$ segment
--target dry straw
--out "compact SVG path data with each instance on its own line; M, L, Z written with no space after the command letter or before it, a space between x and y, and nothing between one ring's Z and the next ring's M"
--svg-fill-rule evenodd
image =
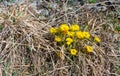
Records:
M61 2L59 2L63 5L67 5L61 8L61 5L58 5L58 8L52 10L52 8L48 9L50 13L48 17L44 17L44 19L40 19L35 12L36 11L30 10L29 3L26 3L19 5L10 6L6 8L8 13L0 13L0 27L3 27L0 31L0 75L11 76L13 75L18 76L28 76L26 75L35 76L112 76L120 74L119 68L119 52L117 48L119 44L120 40L120 36L118 33L114 32L114 23L110 21L116 18L114 17L116 12L111 11L104 13L101 12L97 13L93 13L90 11L84 9L80 12L79 6L74 8L78 11L75 11L68 8L67 3ZM66 50L65 46L56 46L58 45L54 40L54 38L49 32L50 27L57 26L62 23L69 23L67 24L75 23L79 24L81 28L85 31L89 31L93 37L97 35L101 39L101 43L97 43L93 41L87 41L87 44L89 44L93 46L94 50L94 52L90 53L77 52L77 57L75 56L68 56L70 55L64 51ZM79 42L77 49L78 50L83 50L79 47L85 47L83 46L82 46L83 42ZM62 55L61 59L57 54ZM107 18L105 17L109 16L112 18Z

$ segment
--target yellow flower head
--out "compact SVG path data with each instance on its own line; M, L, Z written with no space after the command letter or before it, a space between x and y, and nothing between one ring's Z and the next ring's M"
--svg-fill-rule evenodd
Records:
M73 42L73 39L71 38L66 38L66 44L69 45Z
M61 42L62 40L60 37L56 36L55 39L56 42Z
M57 33L58 29L59 28L52 28L54 27L50 28L50 33L53 34Z
M78 24L74 24L70 26L70 30L73 31L78 31L80 28Z
M90 36L89 32L83 32L84 37L86 38L90 38Z
M73 37L74 37L75 33L76 32L68 31L67 34L68 36Z
M79 31L77 31L76 34L77 38L82 39L84 38L84 36L83 32Z
M60 30L64 32L66 34L68 32L69 28L68 24L61 24L60 26Z
M96 36L94 38L94 42L95 41L99 43L102 41Z
M73 39L71 38L66 38L66 41L69 42L73 42Z
M77 50L75 49L70 49L71 56L72 55L76 55L77 54Z
M93 50L92 46L84 46L84 51L85 49L88 53L93 52Z
M73 42L66 42L67 45L69 45Z

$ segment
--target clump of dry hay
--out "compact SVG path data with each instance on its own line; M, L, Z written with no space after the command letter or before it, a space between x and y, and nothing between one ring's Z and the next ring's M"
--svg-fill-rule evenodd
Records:
M27 11L29 9L21 10L17 11L19 10L14 9L10 14L1 14L1 18L5 21L0 24L3 26L2 30L0 32L0 74L10 76L8 75L24 76L28 75L35 76L114 76L118 74L114 71L114 67L117 66L118 62L118 55L119 55L116 49L115 49L117 46L119 42L120 38L119 34L115 33L113 28L115 27L107 21L105 17L103 13L101 13L101 15L97 13L93 15L92 13L88 11L84 11L79 13L74 12L70 13L66 13L65 11L55 14L55 16L59 16L59 18L53 18L46 20L40 20L35 17L33 17L33 13L31 16L31 13ZM65 55L65 59L64 60L57 57L56 51L59 50L66 50L64 49L66 48L57 46L52 37L49 33L49 28L53 25L57 25L64 22L69 23L77 23L81 25L81 27L82 27L90 31L91 34L98 34L102 41L99 45L92 43L95 49L94 53L90 54L78 54L78 57L72 57L72 59ZM22 12L22 16L17 16L18 12ZM65 12L65 16L63 13ZM28 8L27 6L24 7Z

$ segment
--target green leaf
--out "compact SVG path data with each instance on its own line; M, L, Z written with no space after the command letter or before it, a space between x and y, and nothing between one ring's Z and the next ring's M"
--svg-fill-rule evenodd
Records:
M0 24L0 30L4 29L3 28L2 24L1 26Z
M120 31L120 27L118 26L116 26L115 29L116 31Z
M95 0L89 0L89 3L95 3L97 1Z

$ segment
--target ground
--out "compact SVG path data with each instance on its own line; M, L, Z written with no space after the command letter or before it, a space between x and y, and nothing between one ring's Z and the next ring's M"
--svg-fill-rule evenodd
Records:
M77 2L67 1L52 1L54 2L50 1L36 4L35 3L27 2L27 1L20 4L16 4L14 3L10 5L6 6L4 6L1 2L0 9L3 11L0 11L0 76L119 76L120 74L120 20L120 8L119 4L112 4L112 10L108 5L107 7L104 5L96 7L100 2L98 3L85 3L84 5L80 5L80 3L76 1ZM77 50L77 52L75 56L70 54L68 50L69 49L64 42L60 44L54 40L55 36L49 32L51 28L57 28L63 23L65 23L69 25L70 28L71 24L76 24L80 26L81 31L86 31L90 33L90 35L91 39L87 39L78 41L75 47ZM90 53L81 51L83 47L84 49L84 45L91 45L93 49ZM97 36L101 39L100 43L96 43L93 38L95 37L93 36ZM105 10L101 9L105 7ZM101 2L102 4L105 2ZM66 36L61 35L64 37ZM62 33L57 34L58 35ZM115 7L113 6L116 5Z

